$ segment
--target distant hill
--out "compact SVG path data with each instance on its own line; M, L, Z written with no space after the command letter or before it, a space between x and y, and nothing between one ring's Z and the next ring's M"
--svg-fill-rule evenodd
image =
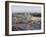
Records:
M32 13L30 12L29 14L33 16L40 17L41 17L41 13L36 13L38 12ZM25 15L25 13L20 13L16 12L18 13L12 13L12 16L15 17L17 15ZM28 14L28 13L27 12L27 14Z

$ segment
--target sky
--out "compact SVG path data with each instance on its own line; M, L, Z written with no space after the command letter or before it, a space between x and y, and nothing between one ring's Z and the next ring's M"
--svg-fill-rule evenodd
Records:
M24 6L16 5L12 5L11 9L12 7L12 11L13 13L18 12L30 12L34 13L35 12L40 13L41 11L41 7L39 6Z

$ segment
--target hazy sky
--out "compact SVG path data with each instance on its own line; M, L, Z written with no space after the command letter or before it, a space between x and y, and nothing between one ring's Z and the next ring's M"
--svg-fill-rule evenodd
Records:
M41 7L35 6L22 6L16 5L12 5L12 12L15 12L13 13L18 12L33 12L34 13L35 12L40 13L41 11Z

